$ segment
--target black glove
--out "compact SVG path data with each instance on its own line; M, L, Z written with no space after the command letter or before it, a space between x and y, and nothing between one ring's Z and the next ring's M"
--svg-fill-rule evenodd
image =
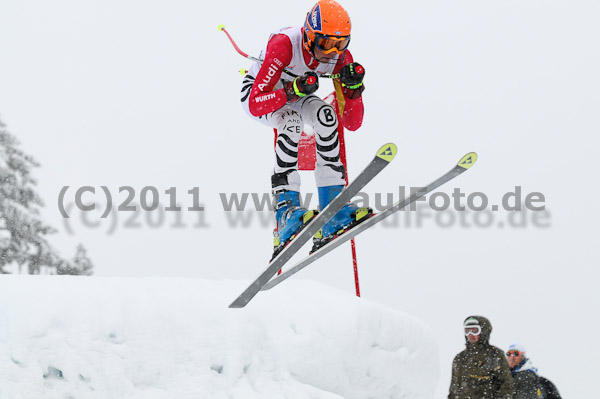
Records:
M318 76L315 72L309 71L303 75L296 78L293 82L289 82L285 85L285 89L288 101L295 101L302 97L315 93L319 89Z
M362 86L365 73L364 67L358 63L354 62L355 63L348 64L342 67L340 73L340 80L343 87L347 87L349 89L357 89Z

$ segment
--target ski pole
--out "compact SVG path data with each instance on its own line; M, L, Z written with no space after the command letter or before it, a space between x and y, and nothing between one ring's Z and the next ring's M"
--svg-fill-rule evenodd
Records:
M257 58L249 55L240 49L234 40L226 29L224 24L222 24L218 26L218 30L224 32L237 52L244 57L257 62L260 62L264 61Z
M253 61L261 63L264 61L259 58L250 55L241 50L232 37L226 29L224 24L220 24L218 27L218 30L224 32L237 52L244 57ZM324 74L318 76L321 78L333 78L331 79L339 78L339 74ZM300 76L286 69L283 71L292 76L297 77Z

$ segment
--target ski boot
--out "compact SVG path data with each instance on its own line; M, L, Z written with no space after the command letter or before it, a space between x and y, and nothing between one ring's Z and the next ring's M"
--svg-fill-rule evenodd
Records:
M297 234L318 214L318 211L310 210L300 207L300 193L296 191L281 190L274 193L277 227L274 231L274 252L271 261L285 248L288 243L292 241Z
M323 227L313 238L313 246L310 252L311 254L345 232L374 215L371 208L364 207L360 208L354 204L348 203L332 218L326 223ZM321 212L345 187L340 185L338 186L319 187L318 191L320 207Z

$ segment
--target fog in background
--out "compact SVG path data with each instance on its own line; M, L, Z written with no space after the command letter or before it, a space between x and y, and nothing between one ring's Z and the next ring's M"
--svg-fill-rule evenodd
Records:
M530 212L524 228L509 226L510 213L500 210L489 227L435 224L434 215L419 226L379 227L356 238L362 296L413 315L430 325L439 344L441 376L436 398L447 396L452 357L463 348L462 319L471 314L482 314L493 322L492 343L505 349L515 340L523 344L542 374L555 382L563 397L584 397L598 370L588 364L600 357L599 347L590 340L598 330L598 248L598 135L600 131L600 58L598 48L600 4L594 1L456 1L396 2L344 0L354 26L350 50L366 70L365 117L361 130L346 133L349 177L356 176L381 144L394 141L400 149L396 160L366 188L368 193L398 193L398 186L423 186L451 167L468 151L477 151L480 160L472 169L449 184L443 191L482 192L499 205L503 194L520 185L524 193L543 192L546 206L543 227L533 226ZM244 228L233 228L218 193L269 192L273 155L273 131L247 118L239 103L240 68L251 65L236 53L216 25L223 23L245 51L257 56L271 32L285 26L301 24L313 1L275 2L270 0L213 2L207 5L189 1L58 1L50 3L39 1L4 2L0 7L0 116L22 143L22 148L43 164L35 173L45 205L42 217L60 230L50 241L68 255L76 241L85 243L98 276L179 276L212 279L253 279L265 268L272 249L271 228L254 221ZM119 204L127 197L118 187L132 186L138 196L144 186L156 186L164 207L170 202L164 191L174 186L184 211L166 213L164 221L123 213L100 220L101 209L88 214L87 228L74 206L67 224L56 206L61 188L70 186L65 202L72 202L77 187L94 185L102 204L101 185L108 187ZM348 244L293 277L316 280L355 293L350 250ZM205 213L186 211L195 186ZM304 191L315 192L313 176L303 173ZM321 79L321 96L332 91L331 82Z

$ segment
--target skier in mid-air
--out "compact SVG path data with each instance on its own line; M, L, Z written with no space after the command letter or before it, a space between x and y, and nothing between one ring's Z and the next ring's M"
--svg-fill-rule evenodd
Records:
M318 189L319 209L323 209L343 190L345 183L345 168L340 159L340 147L338 137L338 119L333 107L314 94L319 86L319 75L339 75L334 84L336 91L341 91L345 105L341 117L343 126L353 132L361 126L364 112L362 97L365 69L359 64L354 62L348 47L350 42L351 24L348 14L342 6L333 0L320 0L308 13L303 26L287 27L271 34L266 47L261 53L262 62L254 64L243 79L241 98L243 108L252 118L276 129L278 133L275 151L275 165L271 180L277 226L273 258L289 243L298 232L312 220L316 212L300 207L300 177L298 171L298 145L305 123L315 130L317 155L315 177ZM315 235L313 250L328 242L341 232L366 219L372 212L367 208L359 208L353 204L349 203Z

